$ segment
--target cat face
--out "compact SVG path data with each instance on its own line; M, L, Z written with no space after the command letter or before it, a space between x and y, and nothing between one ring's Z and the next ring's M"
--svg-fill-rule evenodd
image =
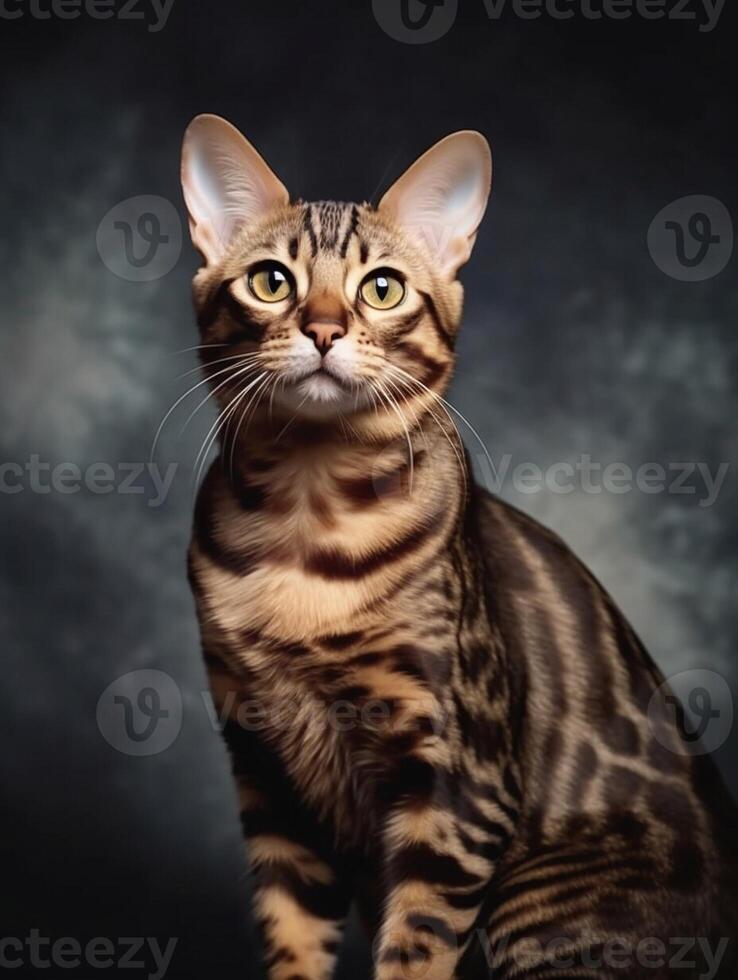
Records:
M436 144L393 185L378 205L290 201L288 192L252 146L230 124L215 116L199 116L189 125L183 145L182 179L193 242L205 261L193 284L202 336L202 354L219 401L231 414L261 409L318 419L397 412L401 403L410 417L448 384L454 359L452 350L461 312L462 291L456 273L469 257L491 185L491 158L486 140L475 132L458 132Z

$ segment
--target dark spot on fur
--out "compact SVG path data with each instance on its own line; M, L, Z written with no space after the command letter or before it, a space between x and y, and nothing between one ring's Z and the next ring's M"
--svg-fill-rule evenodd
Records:
M347 633L325 636L320 639L320 645L329 649L336 650L342 650L355 645L361 641L363 634L361 631L356 631Z
M607 745L615 752L629 756L635 756L639 754L640 748L640 738L638 730L633 721L621 715L616 714L607 721L601 730L602 737Z

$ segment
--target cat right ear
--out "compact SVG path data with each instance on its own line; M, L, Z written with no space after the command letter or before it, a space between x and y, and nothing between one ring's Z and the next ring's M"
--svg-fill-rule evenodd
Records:
M480 223L484 215L492 183L492 161L490 148L485 138L478 132L465 130L447 136L424 153L387 191L378 205L379 210L389 214L410 236L416 238L432 255L440 271L454 280L461 266L469 259Z
M189 218L192 241L209 266L219 262L238 231L274 208L289 203L289 193L261 156L234 126L218 116L205 114L195 117L186 130L182 147L181 180Z

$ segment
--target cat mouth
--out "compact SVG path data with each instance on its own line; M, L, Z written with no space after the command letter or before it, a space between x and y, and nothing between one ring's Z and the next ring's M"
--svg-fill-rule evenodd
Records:
M351 412L358 409L363 403L361 384L338 376L326 367L322 365L316 369L290 380L288 384L277 392L276 401L284 403L285 407L301 414L316 415L321 418L332 415L337 412Z
M297 382L298 391L313 401L322 402L332 402L343 400L351 391L348 385L334 374L321 367Z
M352 390L350 385L345 381L329 370L325 367L321 366L300 380L302 383L313 378L323 379L335 384L343 390L348 391Z
M355 385L351 385L323 366L296 380L295 385L305 394L316 397L320 400L331 400L339 396L354 393L356 389Z

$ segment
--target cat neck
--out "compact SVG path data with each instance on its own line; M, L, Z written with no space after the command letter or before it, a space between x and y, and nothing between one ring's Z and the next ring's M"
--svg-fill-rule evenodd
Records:
M248 506L249 500L268 501L271 509L300 523L300 518L309 518L310 531L334 529L339 518L346 529L353 523L366 526L367 518L400 510L410 522L428 521L461 505L466 497L470 477L463 447L455 430L428 416L415 426L394 427L385 425L373 431L367 426L360 430L349 420L326 423L301 420L286 425L277 420L259 419L233 445L223 441L221 463L238 497Z
M396 601L398 622L406 615L397 590L410 580L421 585L428 570L441 567L462 533L470 483L460 447L438 425L420 425L401 438L394 434L385 441L366 441L324 426L300 423L283 433L265 419L255 423L233 448L225 444L198 496L191 567L193 576L207 582L212 615L244 628L295 641L370 625L375 616L389 617ZM240 597L234 614L233 596Z

